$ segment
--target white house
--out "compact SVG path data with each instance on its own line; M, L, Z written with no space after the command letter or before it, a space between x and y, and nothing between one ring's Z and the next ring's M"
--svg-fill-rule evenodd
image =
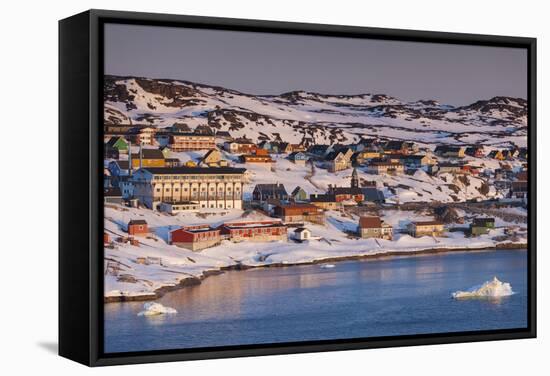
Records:
M311 232L309 229L302 227L301 227L294 230L294 239L302 241L307 240L309 240L311 237Z

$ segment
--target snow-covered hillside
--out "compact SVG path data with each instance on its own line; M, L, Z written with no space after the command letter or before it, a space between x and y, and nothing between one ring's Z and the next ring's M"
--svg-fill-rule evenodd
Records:
M498 97L478 101L468 106L454 107L429 100L407 102L382 94L329 95L299 91L267 96L250 95L226 88L210 86L184 81L107 76L104 83L105 117L106 124L148 124L160 127L169 126L176 122L182 122L192 127L206 124L218 130L230 131L234 136L246 136L255 140L272 139L295 143L305 140L310 144L349 143L356 141L363 135L411 140L423 143L454 144L478 144L526 147L527 117L527 101L519 98Z

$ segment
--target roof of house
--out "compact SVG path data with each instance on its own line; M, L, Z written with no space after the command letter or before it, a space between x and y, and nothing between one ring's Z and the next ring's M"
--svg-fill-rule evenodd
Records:
M470 146L465 149L468 151L482 150L485 148L481 145L479 146Z
M390 150L400 150L407 146L407 145L405 141L393 140L389 140L384 146L385 149Z
M257 184L254 189L255 192L256 190L262 194L271 194L288 195L288 194L283 184L277 183L268 183L264 184Z
M121 139L125 142L127 141L121 136L112 136L107 143L107 146L112 147L117 143L119 139Z
M420 160L426 157L426 155L408 155L403 158L403 159L410 160Z
M253 228L264 227L280 227L285 226L280 219L273 219L269 220L249 221L236 221L223 223L220 227L225 227L231 229Z
M311 211L318 212L322 210L316 206L312 204L306 203L295 203L291 204L280 204L276 206L281 209L284 212L306 212L309 210L313 210Z
M380 201L384 201L385 199L383 192L374 187L365 187L361 189L364 196L364 200L367 201L375 201L373 202Z
M415 226L425 226L440 225L444 225L442 222L438 221L416 221L411 223Z
M205 160L210 156L214 154L215 153L217 153L222 154L216 149L212 149L210 150L204 155L202 159Z
M321 155L327 153L327 151L332 150L332 147L329 145L320 145L316 144L307 149L307 150L309 153Z
M183 166L181 167L145 167L141 169L148 171L152 174L157 175L182 174L203 174L207 175L214 174L242 174L247 170L243 168L223 167L199 167Z
M230 132L226 131L217 131L216 134L216 136L221 137L231 137L231 136Z
M457 152L461 150L462 148L461 146L445 145L438 145L435 150L437 152Z
M110 187L108 188L104 188L104 192L103 193L104 197L121 197L122 195L120 188L116 187Z
M249 144L253 144L255 143L251 140L246 138L239 138L231 141L229 143L243 144L247 145Z
M361 188L357 187L334 187L330 189L330 193L336 195L358 195L363 194L363 192Z
M495 223L495 218L488 217L486 218L474 218L472 222L473 225L476 226L484 226L490 223L493 224Z
M310 230L304 227L298 227L300 228L297 228L293 231L296 233L301 233L306 231L310 231Z
M143 149L142 148L141 153L143 159L165 159L164 155L160 149ZM140 156L139 152L137 153L132 153L132 158L134 159L138 159L139 161Z
M122 170L128 170L129 168L129 161L127 160L114 160L116 161L112 161L108 164L114 164L118 165L118 168Z
M378 228L382 227L382 222L380 218L381 217L368 217L364 216L366 217L360 217L359 224L360 228Z
M141 219L133 219L128 222L128 225L147 225L147 222L145 220Z
M339 151L332 151L325 156L325 160L328 161L332 161L336 160L339 156L342 157L346 156L345 155L343 152Z
M310 201L313 202L336 202L335 196L331 194L313 194L311 195L310 196Z
M172 129L174 129L181 132L190 132L191 130L189 126L187 124L183 123L177 123L177 122L172 125Z
M298 151L296 151L289 154L288 158L292 160L299 156L299 157L303 157L303 158L307 159L307 157L305 153Z
M292 191L291 195L293 196L297 194L301 191L305 192L305 190L299 186L298 186Z

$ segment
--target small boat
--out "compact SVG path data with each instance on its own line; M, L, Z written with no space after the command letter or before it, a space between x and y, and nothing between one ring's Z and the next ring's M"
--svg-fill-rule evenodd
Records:
M323 269L328 269L333 268L336 266L333 264L324 264L320 266Z

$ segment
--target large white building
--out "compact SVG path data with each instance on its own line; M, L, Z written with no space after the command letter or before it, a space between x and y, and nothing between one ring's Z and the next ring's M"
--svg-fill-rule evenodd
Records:
M156 209L160 203L175 203L198 202L200 208L242 209L243 176L246 170L242 168L222 167L190 167L156 168L152 167L140 169L134 173L132 180L134 185L133 196L150 209Z

